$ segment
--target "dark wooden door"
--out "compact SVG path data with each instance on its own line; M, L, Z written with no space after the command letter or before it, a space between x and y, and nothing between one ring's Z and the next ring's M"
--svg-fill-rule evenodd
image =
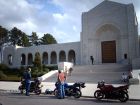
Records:
M114 41L105 41L101 43L102 51L102 63L116 63L116 42Z

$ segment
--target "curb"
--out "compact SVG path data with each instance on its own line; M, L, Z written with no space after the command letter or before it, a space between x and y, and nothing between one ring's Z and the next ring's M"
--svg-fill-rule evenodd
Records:
M140 99L131 99L131 98L127 101L140 101ZM94 97L90 96L83 96L81 97L89 98L93 98L96 99Z
M7 92L12 93L19 93L19 91L17 90L6 90L0 89L0 93L6 93L4 92L9 93ZM140 99L131 99L130 97L129 101L140 101ZM96 99L94 97L90 96L80 96L86 98L91 98ZM44 94L44 93L43 92L43 94Z
M140 99L128 99L131 101L140 101Z

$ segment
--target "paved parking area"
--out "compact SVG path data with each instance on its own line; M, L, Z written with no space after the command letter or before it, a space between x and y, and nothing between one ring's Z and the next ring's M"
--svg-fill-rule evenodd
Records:
M116 100L103 100L99 101L93 98L82 97L78 99L76 99L72 97L67 97L64 99L58 99L54 96L50 95L45 95L43 94L38 96L33 94L29 96L25 96L20 94L2 94L4 95L0 95L0 103L2 103L2 105L113 105L111 104L116 105L139 105L139 102L137 101L128 101L125 103L121 103L120 101Z
M7 92L8 93L19 93L18 88L18 87L20 84L20 82L2 82L1 80L0 85L0 94ZM93 97L94 93L97 88L97 84L88 83L84 84L86 85L86 87L82 89L82 95L84 96L88 96ZM140 90L139 92L140 88L140 85L131 85L129 89L129 95L130 99L133 99L140 100ZM55 86L54 84L56 83L53 82L45 82L41 83L43 84L42 92L44 93L46 89L54 90ZM114 86L118 86L121 84L114 84ZM5 90L7 91L2 91Z

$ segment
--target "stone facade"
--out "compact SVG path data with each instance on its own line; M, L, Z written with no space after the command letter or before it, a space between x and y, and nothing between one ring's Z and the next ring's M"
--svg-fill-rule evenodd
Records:
M32 61L33 61L36 53L39 53L41 57L42 63L47 65L50 64L56 64L61 61L68 61L83 65L91 64L91 57L93 61L94 59L94 64L109 63L127 63L131 64L134 59L139 57L139 52L140 52L139 48L138 35L138 25L136 15L134 9L133 4L122 4L110 1L103 1L103 2L87 12L82 13L82 23L81 40L82 41L78 42L59 44L46 45L27 47L23 48L13 47L6 47L3 52L3 62L8 65L12 67L19 67L22 65L29 66L27 65L32 65Z
M91 10L82 14L82 24L81 41L82 39L81 46L81 59L82 63L87 64L89 63L90 56L93 56L96 64L101 63L102 63L102 52L101 43L105 41L115 41L116 45L116 62L121 62L124 58L124 54L127 54L127 58L130 63L131 63L132 59L136 59L134 58L138 57L139 53L138 48L139 50L138 43L138 32L137 30L138 24L136 20L136 17L133 5L131 4L126 5L113 2L109 1L105 1Z
M57 62L67 61L72 62L76 64L80 64L80 42L74 42L72 43L59 44L43 45L38 46L24 47L17 47L19 46L11 47L7 47L4 49L3 58L3 62L11 67L30 66L29 65L31 66L34 60L35 56L38 52L41 58L42 64L49 65L54 64L52 65L59 63Z

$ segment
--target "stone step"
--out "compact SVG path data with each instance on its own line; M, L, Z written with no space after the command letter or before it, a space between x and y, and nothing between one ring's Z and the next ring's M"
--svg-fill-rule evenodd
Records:
M101 81L103 80L107 82L105 83L114 83L114 84L118 83L122 83L121 78L123 77L121 77L123 73L128 74L131 66L129 65L113 64L102 64L100 65L88 65L74 66L71 76L69 76L68 74L66 82L67 81L68 82L78 82L82 81L80 82L93 83L98 83L96 82ZM57 79L57 74L54 75L46 80L48 82L56 81Z
M121 77L124 72L72 72L71 76L69 76L68 74L67 79L66 81L71 83L74 82L79 82L94 83L98 83L98 82L103 80L107 83L112 83L116 84L118 83L120 84L124 82L121 81L122 77ZM56 82L57 80L57 74L55 74L49 78L44 81L48 82ZM129 72L125 72L126 74Z
M121 83L121 78L122 80L121 76L123 72L116 72L118 73L114 72L102 72L90 73L86 72L84 73L80 72L82 73L72 73L72 75L70 76L68 76L67 81L70 82L75 82L79 81L86 82L97 83L98 81L102 81L103 80L107 82L108 83Z
M73 71L74 72L124 72L122 71L126 72L124 71L129 71L131 67L130 65L126 65L116 64L102 64L100 65L88 65L78 66L74 66Z

